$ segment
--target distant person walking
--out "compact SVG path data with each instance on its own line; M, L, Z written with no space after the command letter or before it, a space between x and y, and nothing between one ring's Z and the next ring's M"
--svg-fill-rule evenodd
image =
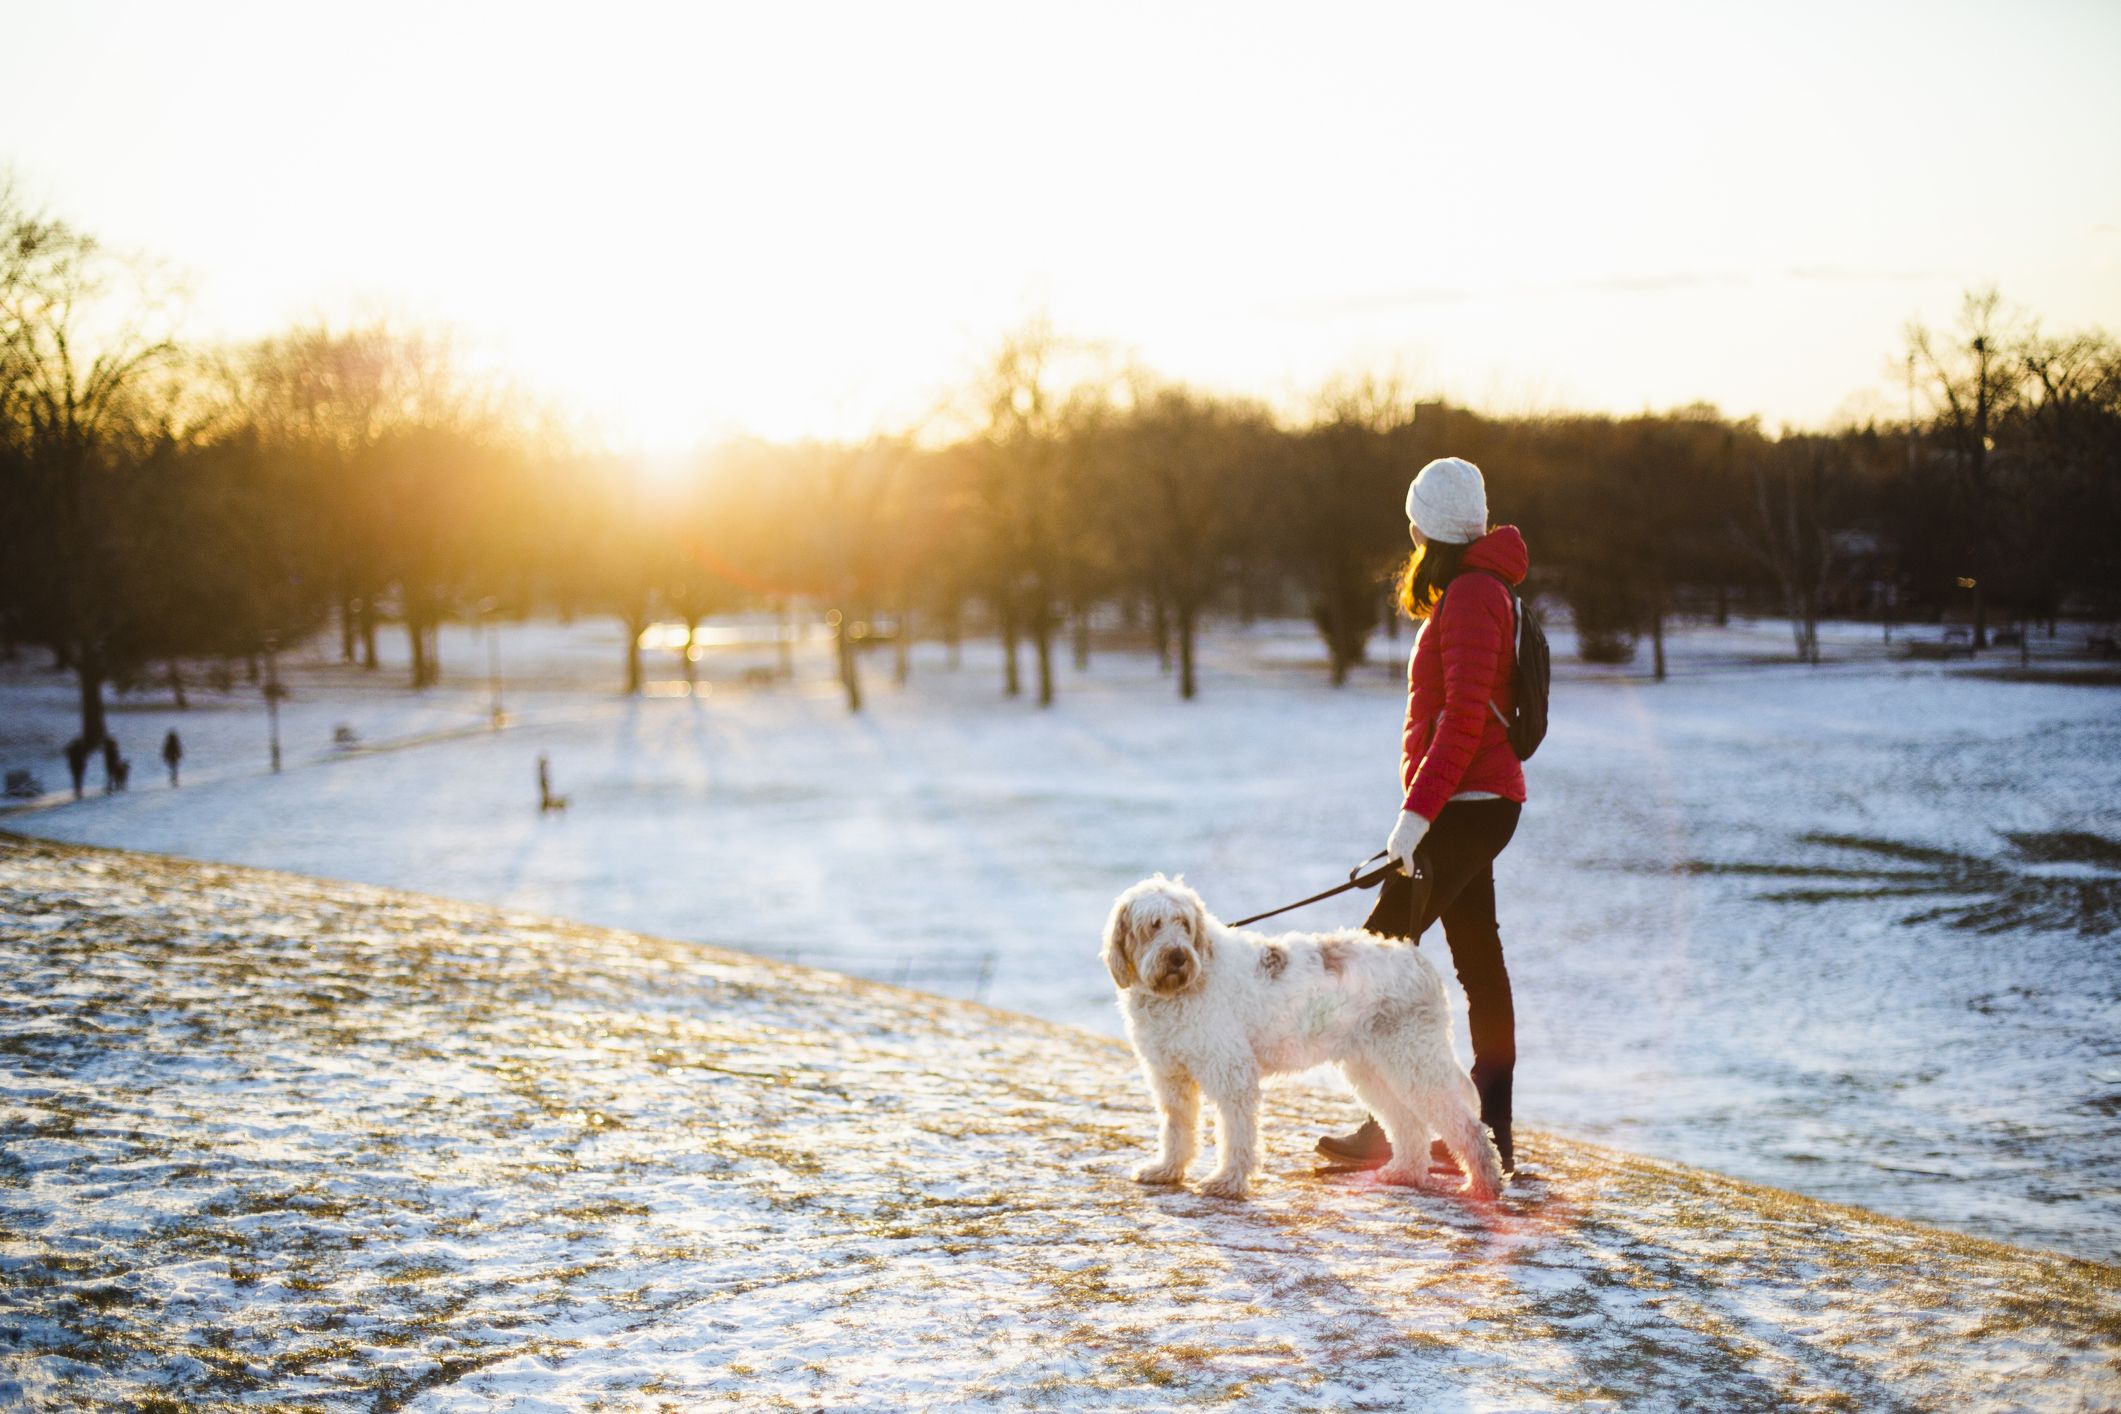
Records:
M166 734L162 747L161 754L169 772L170 786L176 789L179 785L179 767L184 754L179 734L174 728Z
M553 793L548 758L541 753L537 762L537 774L540 808L541 813L564 813L568 807L568 797Z
M1513 1170L1512 1095L1515 1056L1514 1007L1500 940L1492 863L1514 834L1526 793L1522 766L1509 743L1505 725L1514 704L1514 589L1528 573L1528 548L1514 525L1488 530L1484 479L1477 467L1459 458L1431 461L1410 484L1406 504L1413 548L1399 585L1399 606L1420 625L1411 654L1401 768L1403 804L1385 849L1404 869L1419 851L1429 868L1432 890L1420 914L1414 913L1414 886L1407 872L1390 875L1364 928L1380 936L1416 940L1439 919L1467 1000L1482 1121L1492 1130L1505 1170ZM1373 1117L1353 1134L1320 1139L1318 1151L1336 1161L1378 1166L1390 1159L1390 1143Z
M84 738L77 736L69 741L64 749L64 753L71 777L74 797L77 801L84 798L85 776L92 749Z
M129 767L114 738L106 735L103 740L102 747L106 776L106 793L115 793L125 788Z

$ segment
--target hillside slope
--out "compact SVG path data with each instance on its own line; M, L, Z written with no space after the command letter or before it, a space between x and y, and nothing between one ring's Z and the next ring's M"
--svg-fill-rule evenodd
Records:
M1319 1087L1272 1092L1268 1176L1249 1205L1143 1191L1125 1178L1153 1131L1129 1054L1108 1040L1005 1013L702 948L357 886L0 837L0 1398L45 1407L513 1407L1150 1408L1238 1401L1248 1408L2103 1408L2121 1404L2121 1268L1979 1242L1534 1133L1519 1140L1533 1176L1487 1212L1446 1196L1311 1178L1305 1146L1353 1107Z

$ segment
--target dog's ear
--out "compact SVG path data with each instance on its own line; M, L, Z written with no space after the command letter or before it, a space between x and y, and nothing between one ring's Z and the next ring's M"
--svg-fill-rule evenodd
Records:
M1124 900L1115 904L1104 930L1102 955L1115 984L1121 991L1130 988L1139 980L1132 955L1132 934L1129 902Z
M1198 950L1203 958L1211 956L1214 949L1214 942L1203 902L1190 890L1186 890L1184 898L1184 914L1186 925Z

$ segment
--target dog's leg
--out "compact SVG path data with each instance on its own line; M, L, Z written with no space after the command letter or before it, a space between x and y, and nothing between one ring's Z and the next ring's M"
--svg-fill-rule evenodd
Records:
M1494 1199L1504 1186L1500 1157L1492 1138L1478 1116L1478 1095L1453 1053L1448 1033L1438 1028L1401 1032L1392 1039L1380 1060L1387 1075L1404 1094L1407 1104L1423 1124L1432 1128L1467 1176L1459 1191L1477 1199ZM1419 1165L1426 1174L1427 1152L1424 1143Z
M1135 1181L1145 1184L1164 1185L1180 1183L1197 1151L1198 1133L1199 1089L1192 1076L1183 1070L1160 1072L1152 1070L1147 1074L1161 1114L1160 1151L1155 1160L1138 1168L1134 1174Z
M1504 1182L1499 1153L1492 1136L1456 1085L1416 1095L1417 1102L1437 1126L1440 1138L1467 1175L1462 1191L1473 1198L1492 1199L1500 1195Z
M1424 1186L1427 1175L1431 1134L1427 1116L1411 1100L1404 1087L1396 1083L1381 1066L1369 1059L1350 1059L1341 1066L1352 1087L1381 1123L1391 1144L1393 1158L1376 1173L1380 1182L1405 1186Z
M1239 1201L1247 1196L1249 1179L1259 1166L1258 1139L1258 1111L1260 1103L1260 1083L1256 1069L1247 1068L1218 1075L1211 1084L1208 1094L1218 1111L1218 1165L1214 1174L1199 1186L1202 1194Z

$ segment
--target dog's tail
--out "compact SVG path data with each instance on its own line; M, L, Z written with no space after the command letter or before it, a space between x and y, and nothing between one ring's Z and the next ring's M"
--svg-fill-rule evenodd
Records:
M1472 1197L1487 1200L1499 1196L1506 1182L1498 1149L1491 1135L1474 1110L1447 1119L1447 1131L1441 1135L1447 1148L1458 1160L1466 1175L1464 1191Z

